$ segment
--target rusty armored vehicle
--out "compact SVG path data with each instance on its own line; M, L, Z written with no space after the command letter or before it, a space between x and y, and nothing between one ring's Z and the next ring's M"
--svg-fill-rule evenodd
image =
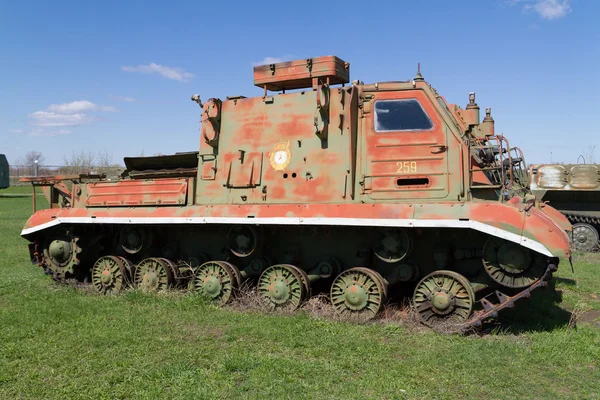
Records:
M45 192L51 207L33 212L21 234L29 243L31 260L57 279L88 277L99 292L114 293L128 286L157 290L176 286L201 292L219 304L227 304L246 281L273 308L296 309L317 292L325 292L337 312L366 320L376 316L389 298L409 296L422 323L431 326L449 322L475 327L535 289L546 285L561 258L570 258L569 222L555 209L538 201L527 188L523 153L495 131L489 108L482 122L473 92L465 109L448 103L418 72L414 80L368 83L350 79L349 64L334 55L254 67L254 85L263 90L255 97L200 98L199 94L191 97L201 108L200 150L157 157L125 157L125 170L119 179L110 181L101 176L85 175L25 179Z
M585 252L597 251L599 247L600 211L600 164L540 164L530 166L529 170L531 183L531 190L535 197L563 213L572 225L572 240L574 249Z

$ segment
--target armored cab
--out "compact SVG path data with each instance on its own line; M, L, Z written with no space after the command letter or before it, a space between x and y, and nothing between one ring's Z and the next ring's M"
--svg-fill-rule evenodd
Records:
M8 161L5 155L4 154L0 154L0 189L5 189L9 187L10 186L9 167Z
M598 250L599 243L600 215L600 164L539 164L530 166L531 191L539 200L552 206L564 214L572 225L572 235L573 247L577 250L587 252Z
M495 134L490 112L482 122L472 93L466 110L450 104L420 75L405 81L366 83L350 79L350 64L337 57L329 56L254 67L254 83L261 91L254 97L232 96L225 99L192 97L201 109L200 145L197 151L158 157L125 158L126 169L119 181L107 181L102 176L42 177L31 180L35 186L42 186L51 208L34 212L21 233L30 243L31 259L59 280L71 276L87 277L100 292L117 292L128 286L155 290L182 286L202 293L221 305L230 302L243 282L254 286L263 302L273 308L298 308L314 294L324 291L337 312L364 320L375 317L389 298L409 296L421 321L430 326L449 322L474 326L548 282L561 257L570 257L571 251L566 230L570 227L541 206L521 182L523 161L502 135Z

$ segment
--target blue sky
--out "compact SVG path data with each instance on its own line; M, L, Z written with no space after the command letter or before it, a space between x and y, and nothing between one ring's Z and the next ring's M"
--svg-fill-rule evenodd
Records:
M6 154L10 163L16 163L29 151L42 151L46 164L59 164L75 150L106 150L118 164L126 156L196 150L199 144L199 108L189 97L198 92L202 99L235 95L256 96L263 92L253 86L253 65L267 59L298 59L332 54L350 62L351 78L366 82L412 79L419 61L424 77L451 103L466 105L468 92L475 90L480 107L492 106L497 132L505 134L513 145L521 146L529 163L559 161L574 162L593 145L597 145L596 161L600 163L600 130L596 118L600 111L600 29L597 22L600 11L600 0L380 1L321 1L282 2L253 0L248 2L223 0L217 2L185 1L120 1L0 2L0 153Z

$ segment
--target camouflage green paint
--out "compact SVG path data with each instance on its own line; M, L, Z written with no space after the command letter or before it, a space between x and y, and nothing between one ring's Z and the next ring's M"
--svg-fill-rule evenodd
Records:
M255 68L255 85L264 89L262 96L202 100L197 94L191 97L202 108L199 151L166 156L127 158L123 179L111 183L99 177L50 177L27 180L43 187L53 207L33 213L21 234L31 242L30 253L43 268L48 263L40 251L60 227L67 227L91 244L83 252L92 257L121 255L135 267L134 285L156 287L187 283L220 302L227 302L244 279L258 278L261 294L273 304L296 308L310 297L314 285L329 293L340 312L354 312L370 318L380 310L391 286L415 285L429 274L442 270L452 270L442 281L458 279L467 291L484 291L495 285L521 288L548 274L559 258L571 255L566 223L551 208L540 203L528 188L522 152L495 131L490 109L481 124L475 94L470 94L466 110L446 102L419 72L415 80L373 83L349 82L349 65L336 57L323 57ZM511 258L497 260L484 251L497 237L523 247L522 258L541 260L532 270L518 264L530 274L516 282L509 280ZM134 246L116 238L137 237ZM436 302L443 308L446 295L438 295ZM499 309L510 303L500 300ZM361 284L348 284L356 278Z

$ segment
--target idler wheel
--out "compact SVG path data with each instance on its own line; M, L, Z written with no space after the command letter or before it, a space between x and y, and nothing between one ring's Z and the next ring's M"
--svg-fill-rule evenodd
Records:
M413 304L416 310L418 316L422 323L431 327L445 323L462 323L467 321L472 312L475 299L475 295L471 285L467 278L453 271L441 270L432 273L424 277L416 286L413 297Z
M120 257L112 256L103 256L98 259L92 268L91 280L94 287L99 293L106 294L111 294L120 292L126 285L128 271L125 264Z
M576 250L584 252L591 252L597 247L599 239L599 235L597 230L591 225L586 223L577 223L573 225L573 229L572 233L573 241L572 239L573 246Z
M140 288L143 290L154 291L164 290L172 286L174 281L171 266L164 259L156 258L147 258L140 262L135 269L134 279L135 287Z
M381 310L386 299L387 286L379 273L371 269L360 267L355 267L342 272L334 280L331 287L330 298L335 310L342 315L350 315L364 321L374 318Z
M257 289L260 295L265 301L268 306L273 309L279 309L294 310L298 308L306 298L307 293L305 279L307 283L309 278L304 276L297 267L289 264L277 264L266 269L259 278Z
M229 302L232 298L234 290L238 288L238 278L235 272L237 269L227 262L217 261L208 261L197 268L196 273L193 280L194 288L197 292L201 293L219 305L223 305Z
M546 271L547 265L545 256L512 242L496 237L491 237L487 241L483 249L483 254L482 258L484 267L489 276L496 282L506 287L513 288L524 288L529 286L542 277Z

